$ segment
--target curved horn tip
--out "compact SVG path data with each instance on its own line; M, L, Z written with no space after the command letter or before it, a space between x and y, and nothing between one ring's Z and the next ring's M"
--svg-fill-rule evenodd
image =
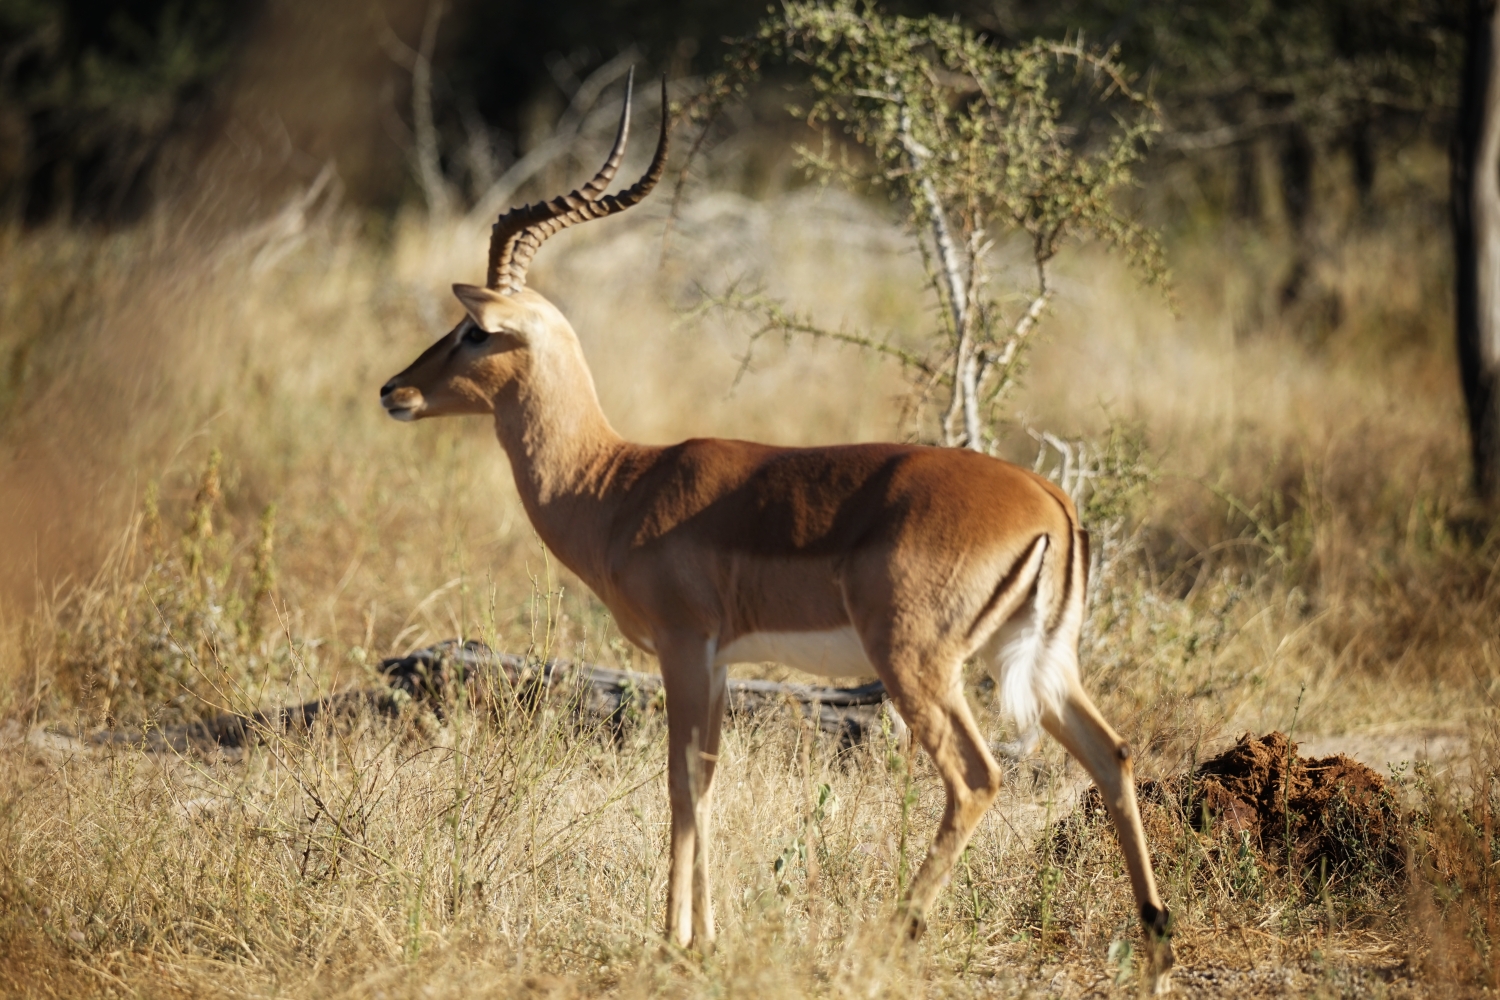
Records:
M627 73L625 91L620 123L616 140L616 149L621 148L623 138L627 133L633 102L633 85L635 68L632 64Z
M668 82L667 75L664 71L661 76L661 105L660 109L661 119L661 141L664 141L669 131L670 115L670 107L668 93Z
M633 64L627 72L620 124L617 133L617 146L620 136L624 135L627 129L631 114L633 102L633 86L635 71Z

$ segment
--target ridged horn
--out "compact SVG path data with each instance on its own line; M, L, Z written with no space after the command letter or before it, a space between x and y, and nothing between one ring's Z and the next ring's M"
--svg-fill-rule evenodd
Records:
M624 101L615 139L609 154L604 164L592 179L580 189L580 193L589 201L596 200L605 193L607 187L613 180L622 161L628 139L632 106L634 71L633 65L628 71L627 76Z
M523 288L528 267L536 252L547 238L568 226L618 213L637 204L649 194L664 172L668 150L668 111L666 77L662 77L661 130L657 147L649 168L634 185L613 195L601 195L613 177L622 159L628 134L634 70L628 80L624 108L614 145L604 165L588 184L563 196L513 209L501 215L493 226L486 286L512 295Z

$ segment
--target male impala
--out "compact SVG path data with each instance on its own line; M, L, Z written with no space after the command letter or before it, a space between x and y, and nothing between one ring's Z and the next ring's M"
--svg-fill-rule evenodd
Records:
M904 902L903 916L913 936L1000 785L1001 775L961 691L960 670L966 658L984 656L997 678L1004 705L1024 729L1038 721L1081 762L1101 789L1115 825L1154 961L1156 989L1164 991L1172 962L1167 910L1158 894L1136 804L1129 747L1099 715L1078 681L1077 643L1084 612L1088 538L1067 495L1041 476L972 451L892 444L786 448L733 440L693 439L667 448L632 444L617 434L602 411L576 334L553 304L524 286L528 264L544 239L566 226L614 214L642 201L663 173L668 143L664 83L663 122L655 156L640 181L613 196L602 194L618 169L629 129L629 89L614 147L601 171L579 191L501 215L492 231L487 286L454 285L467 316L380 391L384 408L397 420L468 414L491 415L530 520L546 545L601 598L628 639L659 658L667 697L671 839L666 932L674 942L707 948L715 937L706 849L709 793L718 756L728 664L773 660L831 677L879 676L913 735L931 756L946 788L946 807L930 851Z

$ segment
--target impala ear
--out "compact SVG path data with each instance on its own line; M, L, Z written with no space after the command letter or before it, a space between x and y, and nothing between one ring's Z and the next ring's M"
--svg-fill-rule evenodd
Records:
M499 333L505 328L503 320L512 306L506 295L497 290L466 284L454 284L452 288L454 293L475 323L482 329L490 333ZM515 330L509 328L506 332L519 335Z

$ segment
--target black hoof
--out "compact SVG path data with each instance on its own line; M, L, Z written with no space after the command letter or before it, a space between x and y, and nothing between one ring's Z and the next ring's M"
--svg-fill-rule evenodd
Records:
M1169 974L1175 963L1171 940L1171 915L1166 908L1159 909L1148 903L1141 906L1141 913L1150 965L1150 974L1154 984L1151 990L1152 994L1162 994L1169 990Z
M1143 926L1149 937L1156 939L1164 939L1171 936L1171 918L1169 909L1164 907L1159 909L1150 903L1142 903L1141 908L1141 917Z

